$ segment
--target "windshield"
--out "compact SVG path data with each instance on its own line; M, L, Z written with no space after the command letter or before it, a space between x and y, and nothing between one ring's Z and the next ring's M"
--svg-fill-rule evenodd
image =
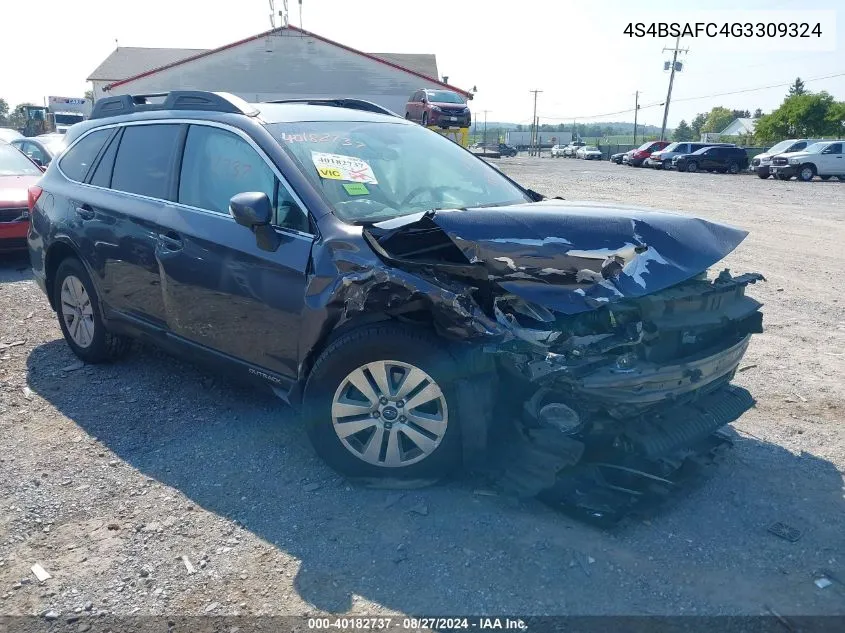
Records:
M792 146L796 142L791 140L786 140L778 143L769 149L765 154L775 154L784 152Z
M497 206L528 202L529 197L493 167L443 136L420 126L399 123L336 121L268 124L267 128L296 161L306 175L323 193L340 219L354 223L377 222L431 209Z
M597 147L595 146L586 146L585 148L584 146L584 151L599 151Z
M41 170L18 150L10 145L0 143L0 176L35 175L41 175Z
M0 128L0 141L5 141L9 142L16 139L23 138L23 135L15 130L8 128Z
M672 152L676 150L676 149L679 145L679 143L675 142L671 143L663 149L657 151L666 152Z
M76 123L80 122L84 119L83 115L79 114L66 114L58 113L54 115L55 123L61 125L72 125Z
M819 142L809 145L805 150L798 150L803 152L812 153L819 153L825 149L830 143L828 142Z
M464 104L464 102L458 94L448 91L426 91L429 101L447 103Z

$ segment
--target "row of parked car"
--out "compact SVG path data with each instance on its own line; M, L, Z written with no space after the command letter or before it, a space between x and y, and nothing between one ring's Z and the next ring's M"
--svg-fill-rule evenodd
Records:
M655 141L647 142L633 150L612 155L610 159L614 163L690 172L703 171L735 174L750 169L763 179L773 176L784 181L795 177L803 181L810 181L817 176L826 181L834 176L845 182L845 144L841 141L813 139L791 139L780 142L768 150L749 159L746 150L731 143L716 143Z
M551 149L551 158L557 158L562 157L583 159L588 160L602 160L602 152L595 146L587 145L583 142L579 141L575 141L566 145L554 145Z

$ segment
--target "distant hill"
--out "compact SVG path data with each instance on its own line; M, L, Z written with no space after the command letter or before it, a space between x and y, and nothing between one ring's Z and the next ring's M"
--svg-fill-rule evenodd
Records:
M582 136L588 137L611 136L625 136L633 134L634 122L616 122L580 123L576 122L576 130ZM518 124L509 122L487 121L487 131L498 130L504 131L521 129L527 131L530 126L526 124ZM558 131L572 131L572 124L543 124L541 118L540 130L545 132ZM660 127L652 125L646 125L638 124L637 128L638 136L660 134ZM483 123L471 128L471 133L482 132L484 127ZM667 129L667 134L672 131Z

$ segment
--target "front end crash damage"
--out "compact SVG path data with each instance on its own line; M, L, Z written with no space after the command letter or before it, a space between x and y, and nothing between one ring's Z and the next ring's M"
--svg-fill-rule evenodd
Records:
M762 331L761 303L745 295L746 286L764 278L756 273L733 276L726 270L709 278L707 272L746 238L743 230L669 213L551 201L510 207L429 212L365 227L362 236L384 264L347 271L328 291L342 315L371 310L409 314L422 304L438 332L494 362L467 361L467 402L484 403L483 390L504 394L495 403L494 431L501 418L521 421L508 427L502 452L486 440L484 411L464 431L469 463L497 463L499 485L517 494L537 496L598 519L617 518L650 499L675 489L694 463L706 462L726 440L718 431L755 404L749 393L730 384L753 333Z

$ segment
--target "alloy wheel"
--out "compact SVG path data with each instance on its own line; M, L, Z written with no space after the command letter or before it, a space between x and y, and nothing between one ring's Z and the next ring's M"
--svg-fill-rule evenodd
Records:
M88 348L93 342L95 329L93 308L90 297L80 279L73 275L68 275L63 281L61 289L61 312L67 331L75 343L81 348Z
M403 467L422 461L436 450L445 435L448 424L448 407L443 391L429 374L411 364L398 361L385 360L374 362L358 367L346 376L336 391L331 406L333 428L345 448L358 458L369 464L389 468Z

